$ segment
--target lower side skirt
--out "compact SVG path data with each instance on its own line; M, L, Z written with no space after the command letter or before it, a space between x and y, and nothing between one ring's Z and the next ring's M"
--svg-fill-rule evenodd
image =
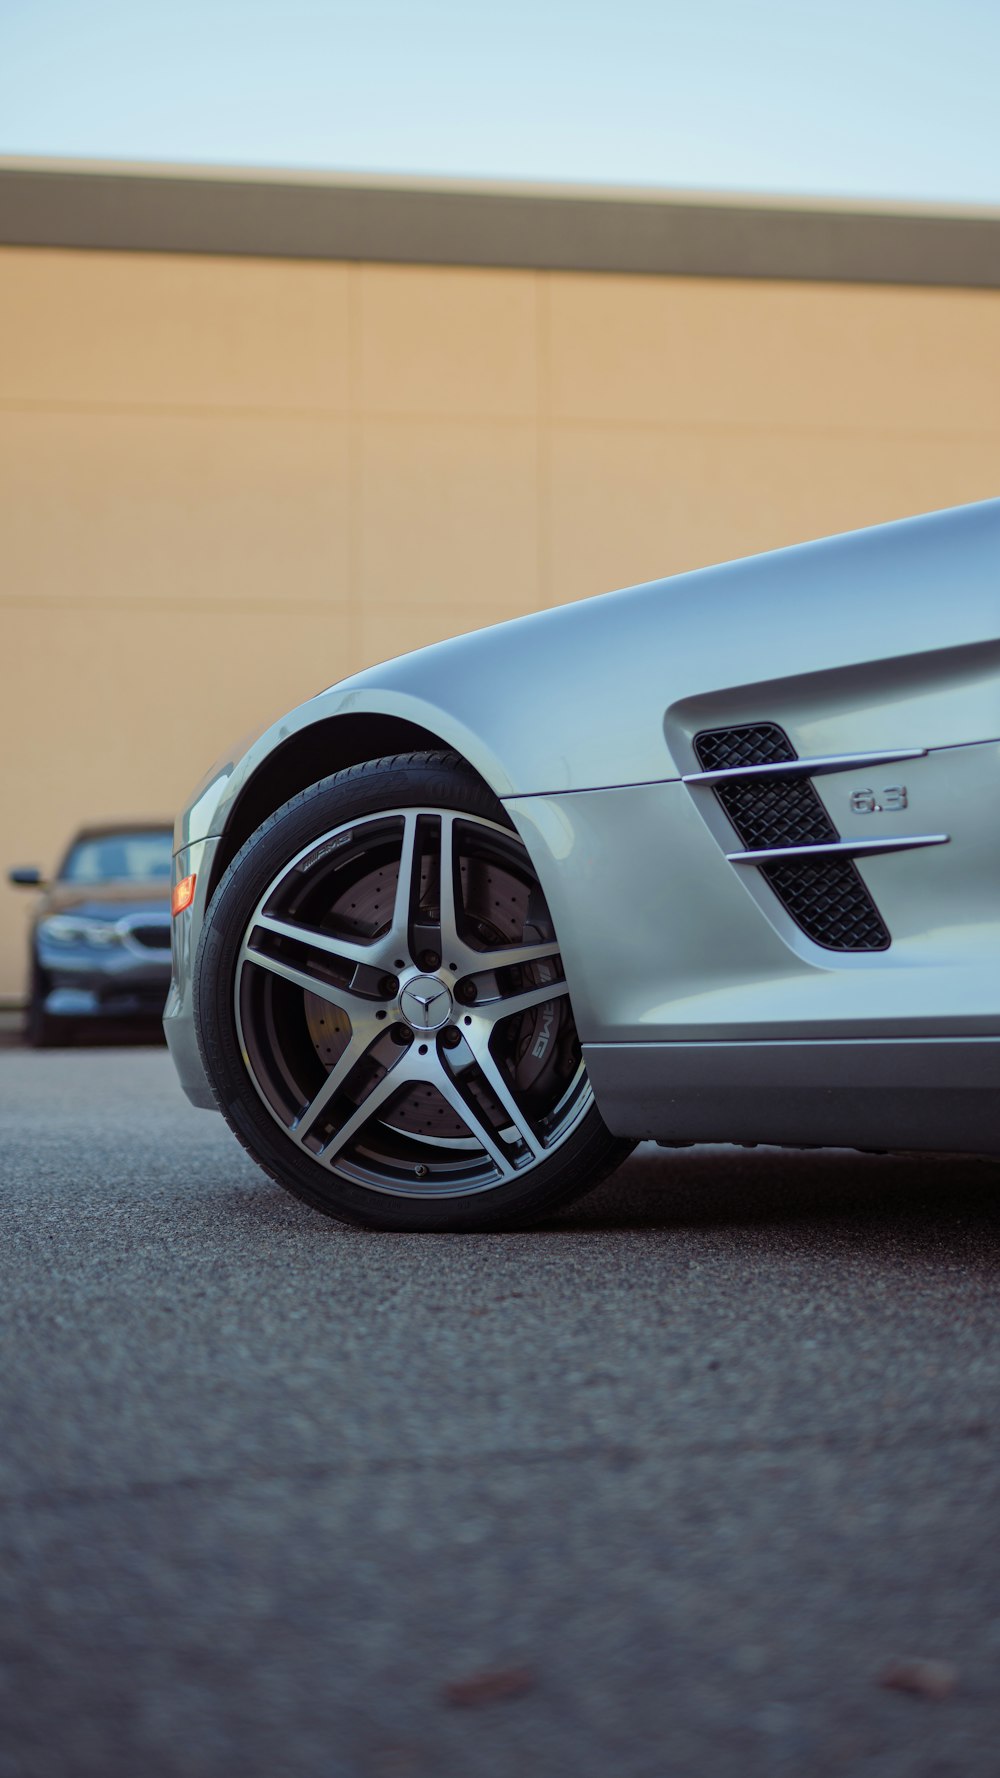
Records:
M1000 1152L1000 1038L985 1038L583 1045L584 1056L602 1116L613 1134L668 1142L749 1143L982 1152Z

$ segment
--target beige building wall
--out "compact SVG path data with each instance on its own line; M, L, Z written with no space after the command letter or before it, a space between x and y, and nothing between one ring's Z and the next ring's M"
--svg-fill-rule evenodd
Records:
M203 770L237 735L355 668L458 631L643 579L1000 492L1000 291L357 263L32 248L0 249L0 524L4 843L1 864L53 864L66 837L81 820L172 814ZM21 993L28 894L0 890L0 998Z

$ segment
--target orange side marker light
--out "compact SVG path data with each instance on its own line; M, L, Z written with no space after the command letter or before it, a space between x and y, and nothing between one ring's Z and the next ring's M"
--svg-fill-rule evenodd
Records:
M171 913L175 917L189 907L193 900L195 891L196 876L192 873L178 882L173 889L171 901Z

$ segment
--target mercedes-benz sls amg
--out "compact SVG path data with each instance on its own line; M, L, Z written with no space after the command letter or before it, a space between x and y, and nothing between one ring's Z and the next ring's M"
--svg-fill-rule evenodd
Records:
M615 1167L637 1140L997 1151L1000 1134L1000 500L874 528L627 589L456 638L347 678L294 710L207 776L177 825L174 865L173 978L164 1025L185 1089L196 1104L216 1105L266 1172L321 1211L364 1226L431 1230L499 1227L547 1215Z

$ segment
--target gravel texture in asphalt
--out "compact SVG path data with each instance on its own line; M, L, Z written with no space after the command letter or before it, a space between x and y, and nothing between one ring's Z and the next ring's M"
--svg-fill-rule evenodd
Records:
M307 1210L260 1175L217 1117L188 1108L162 1050L110 1048L0 1055L3 1264L0 1778L577 1778L823 1778L995 1778L1000 1766L1000 1630L998 1166L982 1160L645 1148L582 1205L541 1229L500 1236L387 1236L348 1230Z

